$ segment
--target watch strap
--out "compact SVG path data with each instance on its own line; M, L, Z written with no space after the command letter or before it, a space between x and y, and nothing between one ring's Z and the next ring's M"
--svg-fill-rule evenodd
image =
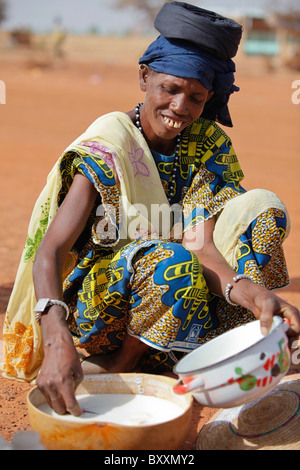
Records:
M41 298L43 299L39 299L33 311L36 313L36 320L39 325L41 322L41 316L46 313L46 309L51 306L54 305L59 305L64 308L64 309L66 313L66 320L68 319L69 315L69 309L66 303L63 302L59 300L46 298Z

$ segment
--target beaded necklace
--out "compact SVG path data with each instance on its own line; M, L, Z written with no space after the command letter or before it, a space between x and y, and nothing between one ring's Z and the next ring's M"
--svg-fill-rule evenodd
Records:
M175 186L176 174L178 165L179 157L179 151L181 139L181 133L179 133L177 137L176 145L174 155L174 160L172 173L169 184L168 191L169 195L168 196L168 201L170 202L175 193ZM140 121L140 108L142 104L143 103L138 103L135 108L135 123L136 127L140 130L141 134L143 131Z

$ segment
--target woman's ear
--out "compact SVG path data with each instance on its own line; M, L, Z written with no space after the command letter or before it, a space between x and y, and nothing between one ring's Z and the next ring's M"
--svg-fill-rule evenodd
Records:
M209 101L214 94L214 93L213 89L212 91L209 91L206 99L206 103Z
M141 91L145 92L146 90L147 81L150 74L150 70L148 66L144 64L141 64L139 67L139 75L140 87Z

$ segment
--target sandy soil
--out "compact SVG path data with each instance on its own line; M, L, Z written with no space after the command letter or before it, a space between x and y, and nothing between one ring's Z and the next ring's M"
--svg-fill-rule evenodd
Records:
M49 44L45 45L41 38L33 50L21 49L9 49L6 36L1 34L0 41L1 80L6 82L6 104L0 107L0 135L1 183L0 211L1 215L0 234L0 313L1 341L3 319L25 238L30 214L36 198L45 183L46 176L62 150L96 118L103 113L115 110L127 111L144 98L139 90L136 62L150 40L131 38L126 39L88 38L69 38L66 45L66 54L63 60L53 59ZM300 160L299 147L300 105L291 104L292 82L300 78L299 73L283 69L271 70L266 60L262 58L246 58L241 55L237 57L237 83L242 90L231 98L231 112L235 127L228 130L246 176L244 184L247 189L262 187L276 192L285 202L289 210L292 223L292 232L285 243L286 257L291 279L290 286L280 293L284 297L300 308L300 256L299 243L300 225L299 192ZM0 434L9 441L17 431L30 429L25 396L32 385L10 381L0 376ZM192 427L183 448L192 449L199 429L212 415L216 410L202 407L195 403Z

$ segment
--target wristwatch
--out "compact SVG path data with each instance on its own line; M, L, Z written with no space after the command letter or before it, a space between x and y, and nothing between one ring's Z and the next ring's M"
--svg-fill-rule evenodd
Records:
M41 298L43 299L39 299L33 311L36 313L36 320L39 325L41 322L41 316L46 313L47 308L53 305L59 305L64 308L64 309L66 313L66 320L68 319L69 313L69 309L67 305L63 302L59 300L54 300L47 298Z

